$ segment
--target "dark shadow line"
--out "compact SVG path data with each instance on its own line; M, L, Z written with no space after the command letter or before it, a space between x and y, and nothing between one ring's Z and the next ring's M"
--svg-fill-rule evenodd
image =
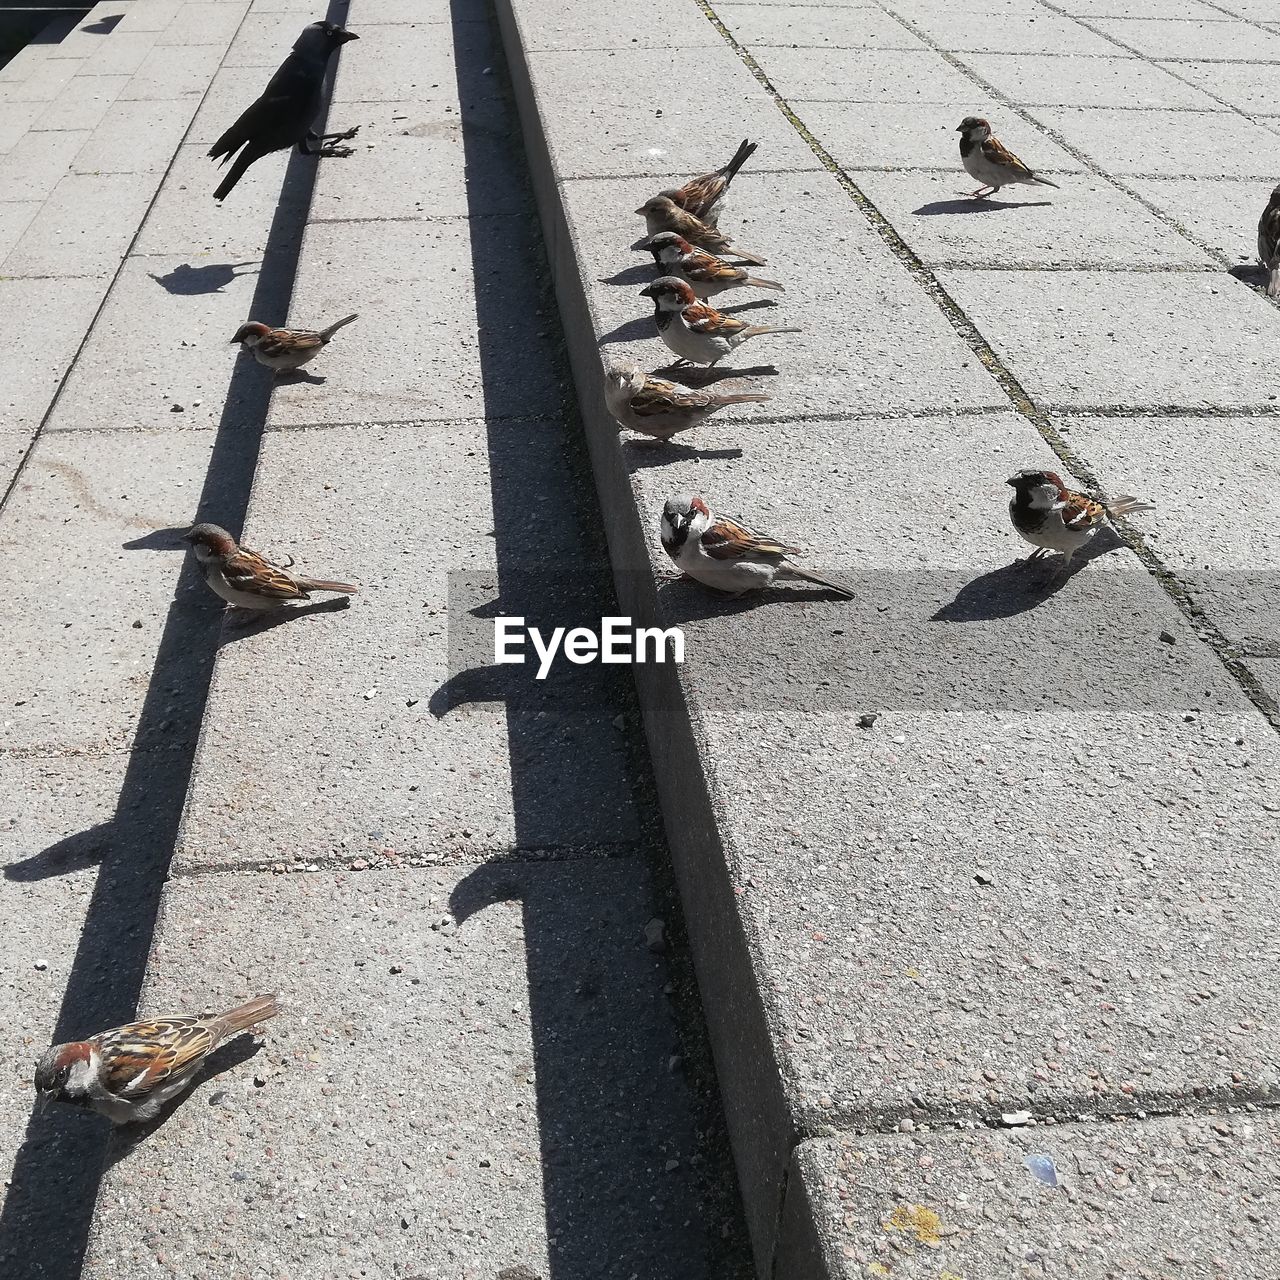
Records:
M99 868L53 1032L56 1043L132 1020L138 1004L162 894L179 830L222 627L221 610L188 558L181 565L112 820L64 839L39 855L63 871L86 865L97 855ZM0 1273L8 1280L73 1280L81 1271L108 1151L109 1123L95 1115L56 1105L29 1120L0 1218ZM242 527L269 409L271 386L249 362L234 367L194 519L213 519L237 534ZM268 323L284 323L296 276L298 251L313 190L317 161L290 153L251 308ZM328 20L341 22L347 0L329 0ZM111 1144L112 1159L128 1157ZM334 66L323 99L329 101ZM145 750L163 743L171 750Z

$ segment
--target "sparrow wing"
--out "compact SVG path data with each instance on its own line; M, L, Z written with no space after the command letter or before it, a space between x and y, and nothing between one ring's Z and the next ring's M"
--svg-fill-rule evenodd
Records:
M1017 177L1032 177L1034 172L994 137L990 137L981 144L982 155L991 163L1009 170Z
M1070 529L1083 530L1097 524L1105 518L1106 512L1102 504L1084 494L1075 491L1067 490L1063 494L1060 510L1064 524Z
M213 1048L216 1042L203 1018L196 1016L163 1017L125 1025L107 1033L97 1042L103 1067L102 1084L119 1098L142 1099L165 1082L195 1069Z
M707 407L713 398L708 392L681 387L669 381L650 377L642 388L631 398L630 407L638 418L666 415L673 411L682 409L695 410Z
M694 332L711 336L734 334L749 327L746 322L735 317L726 315L701 302L696 302L686 306L683 310L683 316L690 330Z
M274 329L267 334L258 342L257 350L268 357L278 357L314 349L324 345L327 341L319 332L302 330Z
M703 283L727 283L746 278L747 272L742 268L734 266L710 254L703 253L696 255L688 255L680 264L688 280Z
M701 540L703 549L714 559L731 560L753 557L773 558L799 554L797 550L765 535L758 534L730 518L718 517L715 522L704 531Z
M291 574L254 551L241 547L223 562L223 573L229 585L240 591L275 599L287 599L308 598Z

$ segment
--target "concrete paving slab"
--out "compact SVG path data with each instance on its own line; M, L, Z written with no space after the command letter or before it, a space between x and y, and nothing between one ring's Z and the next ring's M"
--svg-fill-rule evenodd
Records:
M398 102L406 106L439 100L442 92L453 96L456 104L459 91L458 66L463 66L464 102L501 96L500 79L481 74L499 55L487 23L467 22L445 31L437 23L373 25L342 57L335 84L335 102L349 112L353 104Z
M0 157L5 154L24 137L31 126L42 114L42 104L34 103L9 103L0 99L5 109L0 114Z
M46 58L29 71L19 82L14 82L7 88L4 100L8 103L21 102L54 102L81 68L81 60L72 58L52 59Z
M153 31L131 31L127 32L113 32L96 47L90 60L86 61L85 70L95 75L133 74L139 69L149 52L157 42L160 33Z
M315 20L310 9L306 16L295 13L263 12L254 4L253 10L241 24L234 39L228 47L224 63L225 67L254 66L274 69L284 60L308 19Z
M1152 0L1066 0L1057 7L1074 16L1088 19L1114 17L1147 18L1152 17ZM1239 12L1239 4L1233 2L1233 6L1205 3L1201 0L1158 0L1158 17L1165 19L1220 19Z
M358 181L353 182L350 166L320 164L310 210L313 221L364 219L466 217L474 208L489 213L522 213L528 208L526 192L510 178L516 158L503 104L489 99L468 110L465 119L453 104L457 94L443 92L435 103L360 103L361 128L357 150ZM432 174L430 182L420 180L424 173Z
M120 173L133 174L162 173L168 166L181 141L195 110L196 99L190 97L163 101L141 101L119 100L108 109L101 123L90 135L72 163L73 173Z
M0 264L2 264L15 244L22 238L35 215L43 208L43 202L39 200L0 202Z
M719 59L698 51L631 50L608 57L596 53L548 52L532 55L540 78L561 101L581 103L581 110L558 112L550 125L549 142L563 178L683 173L681 180L727 160L743 136L766 140L744 170L813 170L821 167L812 151L792 129L786 128L777 107L727 49ZM709 94L732 105L731 118L711 129L702 99L633 110L638 94L649 94L653 83L683 83L703 81Z
M91 6L86 12L76 16L71 29L56 42L50 45L47 56L51 61L63 58L85 59L97 51L111 32L108 25L112 19L119 16L120 6L102 3Z
M1280 650L1280 601L1275 588L1280 577L1280 540L1269 536L1253 519L1223 520L1222 512L1237 509L1260 515L1273 507L1280 474L1280 418L1231 418L1223 419L1170 418L1076 419L1063 426L1071 442L1100 467L1109 469L1137 456L1143 459L1143 488L1158 510L1143 519L1144 536L1163 564L1175 572L1214 625L1249 652Z
M488 1277L522 1265L537 1275L653 1276L657 1280L712 1280L719 1222L704 1217L692 1097L667 1064L677 1049L663 995L665 965L645 948L646 878L639 865L616 861L387 875L210 876L176 883L169 892L144 996L146 1009L232 1002L263 986L280 990L283 1012L267 1029L261 1051L201 1086L143 1146L120 1151L99 1198L97 1227L84 1275L97 1278L155 1265L334 1276ZM425 1048L433 1061L428 1081L420 1071ZM434 929L450 913L459 924Z
M251 173L236 188L234 206L221 206L211 198L221 171L207 156L207 144L179 146L158 196L140 232L136 248L137 254L164 257L183 256L171 277L169 264L159 263L149 265L173 292L194 294L224 290L232 275L255 273L271 239L275 213L284 201L287 205L280 227L301 227L305 219L306 193L292 184L286 189L282 183L280 162L261 161L262 173L256 180ZM293 236L278 228L272 252L295 252L300 235Z
M60 280L55 304L47 281L0 277L0 313L23 316L24 324L15 327L0 353L0 406L7 427L33 435L48 409L68 365L101 300L105 285L95 278L68 278Z
M0 200L25 202L46 200L56 185L68 171L72 161L90 135L88 131L37 133L28 131L9 151L0 157Z
M1234 262L1256 262L1257 221L1271 193L1268 183L1252 179L1151 178L1126 181L1137 193L1177 221L1199 239Z
M935 51L871 50L864 51L773 48L761 51L756 59L778 92L789 100L822 100L946 105L963 116L979 91L971 80Z
M222 49L227 48L235 36L242 20L250 7L248 0L219 0L215 3L197 2L185 3L159 37L157 44L162 47L185 46L213 46Z
M1007 401L960 338L935 310L922 308L906 287L905 273L870 230L850 199L823 175L744 173L734 182L732 216L724 221L751 251L766 256L774 276L790 288L777 305L753 313L760 323L803 325L804 333L757 338L724 366L741 369L775 366L781 374L761 382L776 399L744 410L741 417L785 417L1004 405ZM633 211L655 184L655 180L567 182L563 191L576 237L574 249L589 280L596 332L607 357L631 356L648 369L669 365L674 357L658 338L651 303L638 292L654 275L654 268L626 246L644 227ZM789 232L801 210L810 234L798 239ZM832 333L857 333L858 342L832 346ZM658 187L673 185L672 176L656 179Z
M1108 37L1148 58L1210 58L1224 60L1240 60L1259 63L1280 61L1280 36L1259 28L1257 24L1240 21L1201 21L1117 18L1094 18L1089 21L1094 28Z
M552 614L559 626L584 622L558 585L582 559L558 495L571 488L559 427L532 421L495 429L476 422L270 433L259 468L247 541L255 547L285 550L311 569L357 580L362 590L349 609L242 636L229 628L217 672L178 863L186 868L331 858L471 860L517 846L529 850L635 841L639 836L616 718L623 708L599 686L599 669L573 669L540 686L530 669L493 667L493 612ZM491 490L514 480L529 503L521 517L521 545L511 547ZM265 665L275 673L268 690L245 676ZM342 799L299 808L295 798L303 793ZM577 763L571 777L558 766L568 756ZM259 784L265 775L277 780L267 794ZM317 679L330 692L316 701Z
M113 274L124 256L159 183L159 174L69 174L58 183L47 202L0 266L0 273L10 277L90 275L104 277Z
M1280 159L1280 136L1254 122L1232 114L1154 110L1128 111L1103 108L1075 109L1034 108L1033 115L1105 170L1125 179L1131 176L1216 176L1268 178ZM1175 148L1168 145L1170 136L1180 140Z
M183 8L186 0L131 0L121 20L114 29L114 33L124 34L131 32L163 32Z
M186 97L198 98L204 94L214 73L218 68L223 52L221 44L198 44L187 47L174 45L158 46L149 53L120 96L122 101L166 101Z
M1162 1118L1120 1124L1060 1125L1019 1131L817 1138L799 1144L792 1163L797 1198L817 1222L816 1234L795 1233L785 1246L787 1275L858 1278L890 1272L907 1280L953 1275L1025 1277L1061 1273L1094 1280L1118 1275L1187 1274L1233 1280L1273 1275L1274 1251L1268 1228L1280 1138L1280 1125L1270 1113ZM1059 1181L1054 1187L1038 1179L1027 1162Z
M998 199L974 201L959 193L965 186L954 174L855 172L855 180L917 254L931 266L957 265L998 267L1107 265L1148 268L1154 265L1217 268L1208 255L1106 181L1089 174L1061 175L1064 194L1048 188L1007 188Z
M1114 56L1117 46L1073 19L1042 9L1036 12L1009 11L1001 14L998 21L974 22L969 15L949 7L930 5L914 13L911 19L916 28L939 48L955 52L987 50L1009 53L1070 53Z
M9 590L14 605L4 675L5 747L30 751L124 749L134 742L142 704L155 680L155 651L172 609L213 611L202 593L173 603L182 550L131 549L123 544L190 522L212 450L211 434L126 431L75 436L47 434L40 439L9 503L1 533L9 547L40 545L42 557L12 561ZM173 718L146 745L170 745L190 738L191 728L182 714L185 694L173 692Z
M1209 112L1222 109L1220 103L1177 77L1183 73L1184 64L1170 64L1167 69L1127 56L1103 57L1094 55L993 53L968 54L964 60L976 73L1016 103L1035 106L1106 107L1125 108L1193 108ZM1221 96L1216 87L1206 81L1197 81ZM1233 70L1216 64L1217 71Z
M212 430L225 413L234 414L257 399L259 393L242 379L229 386L238 351L229 339L248 318L257 278L252 270L235 271L220 289L199 292L187 288L189 277L208 268L201 260L184 257L142 257L127 261L71 374L49 429L55 432L117 428L185 434L195 429ZM138 342L138 316L147 316L151 340ZM269 380L271 371L261 370L262 377Z
M944 284L1034 398L1044 405L1107 407L1133 405L1237 408L1263 404L1280 390L1269 355L1280 333L1280 314L1231 280L1199 275L1112 274L1099 272L958 271L941 273Z
M276 426L475 417L532 416L559 406L560 392L552 359L552 328L536 329L531 321L545 305L524 267L536 258L535 228L523 217L499 217L437 222L318 224L308 229L290 315L336 319L353 311L362 315L323 356L325 384L282 384L273 398L270 421ZM486 361L502 361L502 381L485 376ZM362 269L354 278L334 266L359 260ZM389 348L384 320L394 316L396 342ZM480 315L490 317L483 332L476 332ZM495 321L496 299L502 299L501 321ZM377 384L377 400L370 398L371 377Z
M810 6L781 4L768 6L728 4L715 6L716 15L742 45L750 49L769 46L855 49L926 49L925 43L889 14L878 8L846 8L818 16Z
M229 67L224 65L213 78L191 124L186 140L188 144L201 145L207 151L213 143L263 91L271 73L270 69L261 66ZM210 172L216 171L216 162L209 160ZM210 190L217 185L216 181L210 185ZM253 167L259 168L265 161Z
M1230 0L1230 3L1219 6L1215 3L1215 9L1219 7L1244 19L1264 23L1274 18L1276 12L1267 4L1267 0Z
M40 108L38 117L31 126L37 131L58 130L93 130L101 123L109 107L114 103L131 80L129 75L109 76L80 75L73 78L55 101Z
M1280 115L1280 106L1274 93L1275 68L1272 64L1260 62L1231 63L1211 61L1181 61L1167 64L1170 71L1202 87L1224 101L1251 116L1269 116Z
M641 0L627 7L625 20L626 46L636 48L723 48L724 38L694 4L669 6L659 0ZM548 9L531 17L522 32L522 46L529 53L551 50L579 51L588 49L615 50L619 47L619 11L609 6L600 6L587 9L575 8L570 14ZM717 15L723 19L723 11L717 7Z

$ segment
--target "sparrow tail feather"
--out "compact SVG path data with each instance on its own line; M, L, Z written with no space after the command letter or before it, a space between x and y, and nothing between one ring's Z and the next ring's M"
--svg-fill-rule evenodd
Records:
M750 286L785 291L785 287L780 283L769 280L749 277L745 283Z
M357 319L358 315L353 313L322 330L320 336L326 341L341 328L349 324Z
M297 584L304 592L315 591L325 591L351 595L357 594L359 589L357 586L336 581L301 578L297 578Z
M752 326L742 331L741 336L745 338L771 333L778 334L803 332L802 327Z
M1154 504L1130 495L1122 495L1103 504L1111 516L1122 516L1156 510Z
M745 162L757 150L758 144L744 139L732 159L727 163L722 172L727 182L732 180Z
M813 571L788 563L783 569L788 576L796 577L823 586L847 599L854 599L854 593L851 588L840 582Z
M1061 189L1058 184L1038 175L1033 175L1032 180L1033 184L1046 185L1056 189Z
M730 256L738 258L751 265L759 266L763 266L767 265L767 259L748 253L736 247L730 247L727 251Z
M755 392L747 393L726 393L715 398L718 406L725 406L734 404L764 402L773 399L768 393Z
M224 1028L224 1034L231 1034L251 1027L276 1015L279 1011L277 997L273 994L257 996L252 1000L220 1015L217 1020Z

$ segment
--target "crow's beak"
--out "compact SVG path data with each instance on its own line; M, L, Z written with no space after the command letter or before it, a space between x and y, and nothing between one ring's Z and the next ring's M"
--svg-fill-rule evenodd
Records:
M343 43L359 39L359 36L353 32L344 30L341 34L341 38Z
M1007 480L1006 482L1009 486L1016 487L1018 482L1018 477L1014 477Z
M963 125L959 127L957 127L955 131L963 133L964 131Z

